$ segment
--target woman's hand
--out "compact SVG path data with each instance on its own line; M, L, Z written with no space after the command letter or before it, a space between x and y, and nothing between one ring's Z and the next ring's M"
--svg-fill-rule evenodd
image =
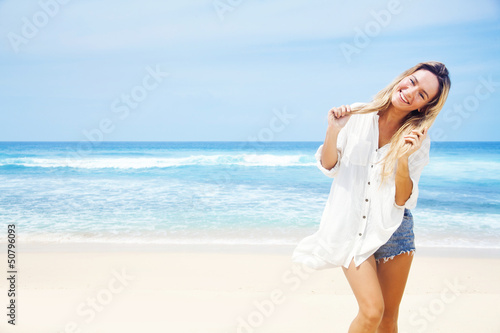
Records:
M339 131L344 127L352 114L351 113L351 107L348 105L343 105L339 107L335 107L330 110L328 114L328 126L333 128Z
M425 128L419 131L417 130L412 130L412 134L404 136L405 143L408 143L412 145L406 154L402 156L407 158L416 151L420 148L423 141L427 135L427 128Z

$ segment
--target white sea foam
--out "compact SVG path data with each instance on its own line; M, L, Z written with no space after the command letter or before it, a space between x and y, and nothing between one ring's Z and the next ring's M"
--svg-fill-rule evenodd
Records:
M83 158L11 158L0 160L0 166L7 165L14 165L28 167L33 167L54 168L65 167L87 169L103 169L107 168L126 169L136 169L163 168L187 166L222 166L226 165L251 166L310 166L316 164L309 155L284 155L262 154L234 154L234 155L222 154L218 155L195 155L183 157L118 157L114 158L106 157Z
M468 158L431 157L429 164L424 168L424 174L442 179L453 180L470 179L468 180L477 179L491 179L500 180L500 175L497 170L500 170L500 161Z
M111 168L118 169L134 169L167 168L187 166L242 166L257 167L261 166L278 167L296 166L301 167L315 166L316 162L312 154L257 154L235 153L233 154L200 154L185 156L168 157L164 156L152 157L148 156L140 157L69 157L38 158L34 157L5 158L0 160L0 167L8 165L30 167L56 168L103 169ZM424 176L428 176L454 180L463 179L479 179L483 178L494 179L499 179L500 162L492 160L470 160L465 159L457 160L434 157L424 171Z

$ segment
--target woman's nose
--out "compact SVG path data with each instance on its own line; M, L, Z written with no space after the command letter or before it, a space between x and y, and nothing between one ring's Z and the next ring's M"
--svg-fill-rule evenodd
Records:
M406 92L409 98L411 98L413 101L414 96L415 96L417 91L417 87L409 87Z

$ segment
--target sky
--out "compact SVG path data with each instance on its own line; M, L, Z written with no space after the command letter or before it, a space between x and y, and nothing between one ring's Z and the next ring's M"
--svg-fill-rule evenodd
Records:
M0 141L324 141L328 110L334 106L368 101L403 71L420 62L433 60L445 63L450 72L452 87L447 102L430 131L431 139L438 141L500 141L499 121L500 89L500 1L488 0L419 1L413 0L368 1L226 0L155 1L103 0L0 0L0 96L1 106Z

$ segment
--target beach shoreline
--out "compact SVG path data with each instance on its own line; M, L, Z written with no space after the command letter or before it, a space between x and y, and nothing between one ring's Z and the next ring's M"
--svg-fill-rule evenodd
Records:
M291 255L297 245L243 244L147 244L143 243L137 244L124 243L82 242L30 242L18 244L21 250L28 253L51 252L174 252L185 252L234 253L263 254L280 255ZM432 257L453 257L476 258L500 258L500 248L447 247L437 247L419 246L416 244L416 252L419 256ZM0 247L5 247L5 244L0 243Z

